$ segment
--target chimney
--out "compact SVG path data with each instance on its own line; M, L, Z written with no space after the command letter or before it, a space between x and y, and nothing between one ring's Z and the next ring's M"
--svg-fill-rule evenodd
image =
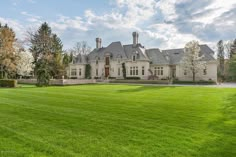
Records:
M102 40L101 38L96 38L96 47L97 49L101 48L101 44Z
M133 46L135 47L138 43L138 38L139 36L138 32L134 32L132 33L133 37Z

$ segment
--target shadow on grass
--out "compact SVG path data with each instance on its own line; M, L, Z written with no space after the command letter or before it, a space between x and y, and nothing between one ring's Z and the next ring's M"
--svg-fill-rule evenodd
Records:
M235 157L236 155L236 104L236 94L233 95L232 95L227 99L226 99L224 104L220 111L222 115L222 117L218 119L218 120L211 123L210 122L209 129L215 136L216 137L202 145L201 152L202 153L200 156L224 157Z

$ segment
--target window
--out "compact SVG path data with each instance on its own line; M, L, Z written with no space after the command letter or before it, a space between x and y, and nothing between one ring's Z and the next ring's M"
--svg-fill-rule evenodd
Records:
M106 65L109 65L109 57L110 56L106 57L105 62L106 60Z
M187 70L184 70L184 75L187 75Z
M133 75L135 75L135 67L131 68L133 69Z
M98 69L96 69L96 76L98 76Z
M157 67L154 67L154 74L156 77L157 73Z
M98 65L98 60L96 60L96 65Z
M120 68L118 68L118 76L120 76Z
M138 67L130 67L130 75L138 75Z
M154 67L154 75L163 75L163 67Z
M142 67L142 75L145 75L144 67Z
M81 69L79 69L79 76L81 76L82 72L81 73Z
M205 69L207 68L203 69L203 75L207 75L207 69Z
M135 61L136 61L136 57L137 56L133 55L132 60Z
M75 69L71 69L71 74L72 76L76 76L77 74L77 70Z

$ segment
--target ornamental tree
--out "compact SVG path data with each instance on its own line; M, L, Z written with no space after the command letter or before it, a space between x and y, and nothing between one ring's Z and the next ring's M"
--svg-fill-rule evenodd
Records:
M182 59L181 64L185 71L190 72L192 75L192 79L194 83L196 79L196 74L197 74L201 71L206 67L206 62L201 59L204 57L204 56L200 54L201 49L200 48L198 41L193 41L189 42L185 45L183 58Z

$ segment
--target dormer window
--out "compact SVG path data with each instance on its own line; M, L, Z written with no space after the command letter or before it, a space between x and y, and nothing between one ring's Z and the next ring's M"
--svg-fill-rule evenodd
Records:
M136 56L134 55L133 54L132 61L136 61Z

